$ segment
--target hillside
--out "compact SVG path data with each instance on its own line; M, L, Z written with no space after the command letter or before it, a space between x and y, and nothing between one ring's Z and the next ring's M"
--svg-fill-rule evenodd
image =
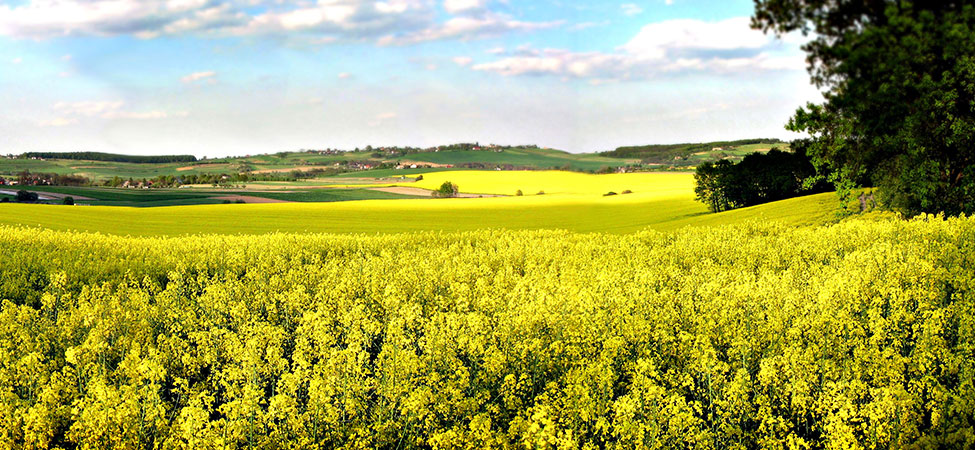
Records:
M711 214L689 194L675 196L661 193L641 195L634 194L609 197L575 198L568 196L543 196L451 199L444 200L418 199L357 201L324 203L235 204L199 205L146 208L12 204L0 204L0 225L30 226L56 230L72 230L136 236L176 236L207 233L230 234L260 234L278 232L355 233L380 234L425 231L470 231L486 229L530 230L559 229L580 232L632 233L646 228L668 231L690 226L726 225L754 221L777 221L793 225L817 225L834 221L840 206L834 193L819 194L720 213Z
M422 173L427 171L464 168L522 170L556 169L591 172L638 164L639 159L606 157L593 154L575 154L558 150L529 147L505 148L430 150L379 149L340 152L336 151L306 151L188 161L180 160L167 161L167 157L140 157L120 155L90 154L93 160L82 160L83 154L64 154L65 158L54 158L54 153L36 153L29 156L0 158L0 177L14 179L23 172L84 176L96 182L118 177L125 179L150 179L161 176L181 176L211 174L248 174L254 177L318 177L350 173L363 173L370 170L382 170L392 174Z
M140 156L87 152L56 153L48 152L26 153L17 157L0 158L0 178L16 179L21 173L71 175L85 177L96 183L118 177L124 180L150 179L161 176L218 175L248 174L252 178L316 178L354 174L377 177L459 169L550 170L554 169L587 172L606 171L628 166L636 170L659 168L663 166L689 167L708 160L737 159L749 152L767 150L772 147L787 148L787 144L776 140L752 139L743 141L625 147L602 153L571 153L559 150L532 146L480 146L473 144L461 144L423 149L392 147L358 149L350 151L330 150L310 150L235 157L200 159L188 155Z
M634 146L620 147L612 151L598 153L599 155L612 158L638 159L646 164L657 164L681 166L695 166L703 162L723 159L738 160L750 153L768 150L775 147L784 150L789 149L789 144L778 139L745 139L733 141L719 141L704 143L690 143Z

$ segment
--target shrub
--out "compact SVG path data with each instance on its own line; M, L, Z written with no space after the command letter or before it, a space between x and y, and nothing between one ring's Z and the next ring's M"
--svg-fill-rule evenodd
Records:
M543 191L538 191L536 195L543 195L546 193Z
M622 194L631 194L632 192L632 191L628 189L623 191L622 190Z
M33 192L29 192L25 190L21 190L17 192L17 198L16 196L18 202L34 202L38 200L38 194Z
M73 197L69 196L65 197L64 197L62 201L62 204L67 205L74 205L75 203Z
M519 190L516 191L515 195L518 196L523 196L523 191L519 189Z
M454 197L458 194L459 190L458 186L454 184L449 181L445 181L437 190L432 192L432 196L442 198L449 198Z
M607 193L602 196L612 196L619 195L615 192L611 191Z

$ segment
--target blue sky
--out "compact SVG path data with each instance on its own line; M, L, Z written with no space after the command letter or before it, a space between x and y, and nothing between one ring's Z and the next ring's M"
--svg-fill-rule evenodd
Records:
M753 137L791 137L781 128L798 105L820 98L804 71L801 36L770 37L747 27L753 4L748 0L654 0L650 1L504 0L19 0L0 2L0 153L85 150L142 154L179 153L212 156L263 153L310 148L346 148L387 145L427 146L455 142L543 145L575 152L608 150L623 145L700 141Z

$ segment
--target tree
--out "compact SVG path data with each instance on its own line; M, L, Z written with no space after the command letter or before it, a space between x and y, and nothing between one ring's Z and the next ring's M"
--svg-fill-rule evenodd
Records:
M73 197L69 196L65 197L64 197L62 201L62 204L67 205L74 205L75 203Z
M807 150L818 170L828 170L837 188L851 199L857 186L874 185L883 204L907 214L944 212L951 214L975 212L975 6L968 1L938 1L922 2L871 0L757 0L753 27L781 34L792 32L813 33L814 38L803 46L813 84L825 91L825 103L800 107L786 128L811 135Z
M445 181L438 189L432 192L432 196L443 198L449 198L454 197L458 194L459 190L458 186L454 184L449 181Z
M19 190L16 197L18 202L33 202L38 201L39 197L37 193L31 192L24 190Z
M705 203L712 212L719 212L734 208L731 203L726 192L726 174L732 165L728 160L721 160L716 162L705 162L698 166L694 176L696 184L695 188L696 200Z
M745 156L739 164L733 164L726 159L714 163L706 162L698 166L695 176L696 185L695 190L697 200L706 204L713 213L731 209L755 205L802 195L826 191L830 186L820 177L815 176L815 170L801 146L794 152L784 152L774 148L766 153L757 152Z

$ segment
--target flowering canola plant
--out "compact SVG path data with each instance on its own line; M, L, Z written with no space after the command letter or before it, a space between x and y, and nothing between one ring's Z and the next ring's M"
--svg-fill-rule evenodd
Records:
M541 231L432 232L385 235L272 234L256 236L125 237L0 226L0 448L214 448L502 448L577 449L613 448L788 449L962 448L975 442L975 219L928 217L911 220L848 220L833 226L795 228L772 222L620 235Z

